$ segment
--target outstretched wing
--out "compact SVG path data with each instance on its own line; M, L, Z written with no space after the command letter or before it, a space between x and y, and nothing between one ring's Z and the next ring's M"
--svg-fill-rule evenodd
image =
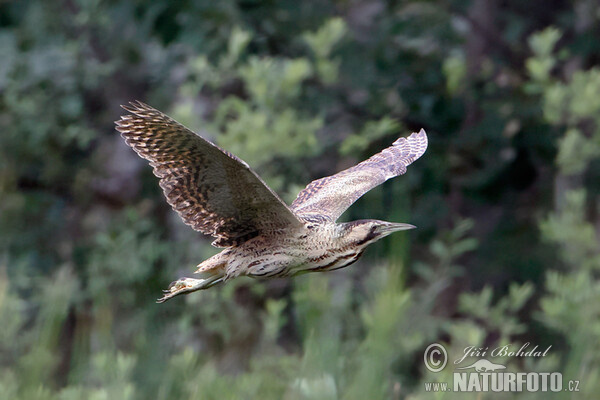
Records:
M143 158L149 161L156 176L160 178L160 184L168 202L187 224L196 230L215 237L214 245L220 247L232 246L257 235L288 228L301 227L302 223L288 207L245 162L214 145L159 111L141 102L133 102L128 106L121 106L130 113L116 121L117 129L128 144Z
M347 208L368 191L393 177L404 174L408 166L426 152L428 142L426 132L422 129L417 133L413 133L406 138L400 138L393 143L393 145L364 161L350 168L331 176L322 178L312 182L300 192L292 204L292 209L301 218L319 217L335 221Z

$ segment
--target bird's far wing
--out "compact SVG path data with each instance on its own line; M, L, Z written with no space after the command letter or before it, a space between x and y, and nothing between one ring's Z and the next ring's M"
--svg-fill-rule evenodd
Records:
M373 188L393 177L404 174L408 166L426 152L428 142L426 132L422 129L417 133L412 133L409 137L396 139L393 145L364 161L350 168L331 176L322 178L312 182L298 194L291 207L300 218L308 218L319 215L333 221L337 220L342 213L359 198Z
M121 106L130 113L116 121L117 128L126 142L140 156L149 161L156 176L160 178L160 184L168 202L187 224L196 230L215 237L214 246L225 247L241 243L251 237L273 231L301 226L303 224L288 207L245 162L209 142L161 112L141 102L133 102L128 106Z

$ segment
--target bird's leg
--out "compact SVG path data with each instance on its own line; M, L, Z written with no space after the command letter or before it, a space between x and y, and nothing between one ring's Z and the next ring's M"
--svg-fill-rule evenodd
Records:
M221 282L225 279L225 271L227 263L227 253L222 252L215 255L198 265L198 269L194 273L198 275L200 279L183 277L171 283L163 296L156 302L161 303L174 297L181 294L186 294L195 291L209 288Z
M164 293L163 297L157 300L158 303L162 303L178 295L190 293L199 290L206 289L215 285L223 281L225 276L219 271L208 271L201 273L202 278L198 279L185 277L171 283L168 288Z

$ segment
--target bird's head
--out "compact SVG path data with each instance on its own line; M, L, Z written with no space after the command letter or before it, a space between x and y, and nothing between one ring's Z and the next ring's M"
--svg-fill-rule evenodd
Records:
M407 230L416 228L415 226L404 223L398 223L368 219L349 222L344 224L345 238L355 246L364 248L370 244L397 231Z

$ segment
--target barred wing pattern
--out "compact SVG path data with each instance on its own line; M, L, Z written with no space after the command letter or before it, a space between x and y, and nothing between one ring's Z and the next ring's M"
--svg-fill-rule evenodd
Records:
M290 209L262 180L245 162L214 145L159 111L141 102L133 102L128 106L122 106L129 114L116 121L117 129L130 147L140 156L149 161L155 175L160 178L160 184L168 202L187 224L196 230L217 238L212 244L218 247L234 246L254 236L302 226L301 222Z
M316 180L312 182L298 194L291 207L300 218L308 219L315 218L321 219L324 217L332 222L338 219L341 214L360 197L373 188L394 177L404 174L410 164L423 155L427 148L428 140L425 132L422 128L418 133L413 133L406 138L399 138L392 145L381 152L358 164L334 175Z

